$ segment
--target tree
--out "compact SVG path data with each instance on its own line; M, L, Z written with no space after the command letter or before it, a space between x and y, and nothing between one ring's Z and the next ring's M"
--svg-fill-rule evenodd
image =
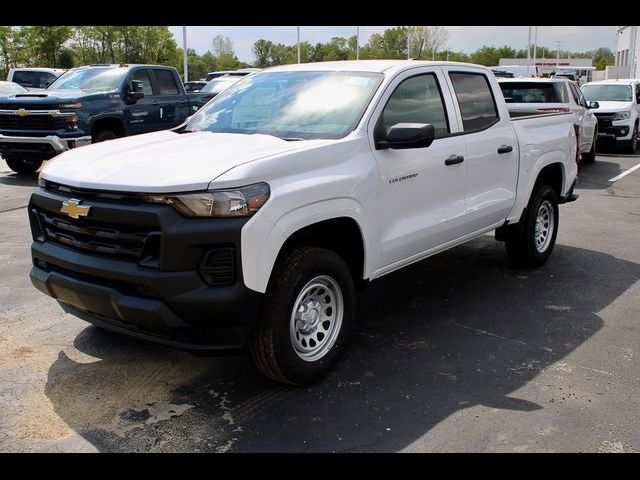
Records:
M233 57L234 53L233 42L229 37L220 35L216 35L212 40L210 50L214 56L219 58L224 56Z
M429 58L433 58L436 52L443 47L448 39L448 32L446 27L438 26L413 26L408 29L410 44L410 57L418 59L422 59L424 54Z
M607 66L615 64L615 55L610 49L605 47L602 47L590 52L593 59L593 66L595 66L597 70L604 70Z

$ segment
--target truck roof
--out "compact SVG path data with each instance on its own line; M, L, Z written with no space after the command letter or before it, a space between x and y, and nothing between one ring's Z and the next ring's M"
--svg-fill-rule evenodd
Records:
M400 71L407 68L411 68L421 66L452 66L465 67L488 68L480 65L460 62L432 61L406 60L351 60L349 61L334 61L283 65L269 68L268 71L341 71L364 72L377 72L381 73L392 69Z
M607 80L603 80L588 82L589 85L600 85L613 84L630 85L639 81L638 79L609 79Z

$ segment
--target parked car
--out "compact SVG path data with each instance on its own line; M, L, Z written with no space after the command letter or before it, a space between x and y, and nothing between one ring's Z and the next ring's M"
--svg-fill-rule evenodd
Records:
M20 85L14 82L4 81L0 81L0 97L6 97L17 94L28 92L28 90Z
M492 68L491 70L497 78L515 78L515 76L513 73L502 70Z
M57 79L43 92L29 92L0 100L0 152L11 169L19 173L32 173L38 170L43 162L68 149L125 136L172 128L182 123L192 112L190 103L177 72L174 68L154 65L123 65L93 65L71 69Z
M574 116L579 133L579 149L582 161L589 163L595 162L598 130L598 121L592 110L598 105L586 101L582 93L575 83L562 77L555 77L548 79L500 79L499 83L510 113L517 116L531 112L541 113L560 112L571 112Z
M216 77L205 85L200 91L190 93L189 98L194 110L196 110L200 108L217 95L245 77L246 76L230 75L226 75L224 76Z
M262 70L258 68L246 68L242 69L225 71L221 71L209 72L204 79L208 82L212 80L217 77L230 75L245 76L256 72Z
M355 316L355 290L384 275L493 230L505 244L509 258L518 265L540 267L553 251L558 228L558 204L575 200L577 143L571 113L542 114L511 119L496 79L488 68L467 63L376 60L286 65L256 73L252 81L218 96L178 128L69 150L44 167L27 209L33 234L31 281L38 289L58 300L66 311L108 330L200 353L248 348L259 370L272 379L291 384L305 384L322 378L337 360Z
M67 70L62 69L50 68L39 68L29 67L27 68L14 68L10 69L7 77L7 81L11 81L17 83L22 86L29 89L44 89Z
M640 108L640 79L621 79L619 80L609 80L590 82L582 86L581 91L587 101L595 102L599 105L593 110L598 121L598 138L615 142L620 145L629 153L635 153L638 143Z
M205 81L190 81L183 84L184 88L187 93L198 92L208 83Z
M556 79L565 79L569 80L573 82L577 82L577 80L576 75L572 73L560 72L552 72L549 78Z

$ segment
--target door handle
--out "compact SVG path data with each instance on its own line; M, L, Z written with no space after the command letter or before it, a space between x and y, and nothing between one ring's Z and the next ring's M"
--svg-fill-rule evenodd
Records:
M464 157L461 155L450 155L445 161L445 165L449 166L452 165L461 163L464 161Z
M152 105L157 106L161 104L157 101L153 101L155 102L152 102Z
M502 145L497 149L498 154L508 153L513 151L513 147L510 145Z

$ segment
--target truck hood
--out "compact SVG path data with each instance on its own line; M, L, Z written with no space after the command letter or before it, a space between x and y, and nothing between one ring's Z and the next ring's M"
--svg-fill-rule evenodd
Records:
M601 113L612 113L631 110L634 102L622 101L598 101L599 105L599 109L593 109L594 112Z
M116 94L118 92L97 92L85 91L77 89L70 89L50 90L45 89L38 91L31 91L10 96L3 99L3 104L15 104L19 109L21 105L33 105L34 103L46 105L56 105L63 102L68 103L78 101L94 99Z
M263 158L326 143L332 140L286 141L269 135L257 134L250 135L226 133L198 132L180 134L167 130L89 145L64 152L48 162L41 172L41 178L72 187L105 190L156 193L182 192L207 189L212 180L235 166Z

